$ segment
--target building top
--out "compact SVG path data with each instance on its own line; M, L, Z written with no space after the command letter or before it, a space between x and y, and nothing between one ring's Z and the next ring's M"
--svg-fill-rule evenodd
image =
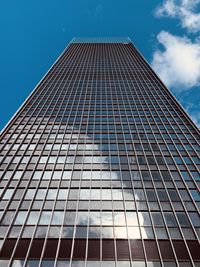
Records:
M85 37L87 38L83 37L76 37L72 39L71 43L124 43L128 44L126 43L131 43L131 41L129 37Z

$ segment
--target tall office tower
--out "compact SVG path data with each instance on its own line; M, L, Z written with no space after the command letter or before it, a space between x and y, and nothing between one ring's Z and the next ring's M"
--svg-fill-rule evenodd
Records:
M77 39L73 40L5 128L1 135L1 152L0 187L1 191L0 214L0 267L157 267L200 267L200 219L199 215L200 199L198 188L200 184L199 132L185 112L155 74L128 38L112 39Z

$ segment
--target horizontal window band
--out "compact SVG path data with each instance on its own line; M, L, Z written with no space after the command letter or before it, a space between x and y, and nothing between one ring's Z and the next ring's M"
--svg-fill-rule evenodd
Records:
M121 239L70 239L32 239L19 239L16 245L17 239L6 239L0 253L0 259L10 258L14 250L14 258L25 258L27 254L29 259L37 259L42 256L45 259L54 259L58 252L58 259L70 259L72 254L72 259L77 260L81 260L86 258L89 260L130 260L130 255L133 260L143 260L146 254L148 260L160 260L157 244L155 240L144 240L145 254L144 251L142 241L134 239L129 240ZM173 260L175 259L173 250L170 241L166 240L158 240L158 243L161 255L164 260ZM172 240L175 253L178 260L189 260L190 258L186 247L183 241ZM187 244L192 257L195 260L200 260L200 246L198 242L188 240Z

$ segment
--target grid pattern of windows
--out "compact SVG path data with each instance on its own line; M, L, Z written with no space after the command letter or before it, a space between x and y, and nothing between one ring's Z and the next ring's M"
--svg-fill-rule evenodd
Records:
M200 267L200 197L199 188L200 182L199 131L142 57L131 42L122 38L114 41L110 39L89 42L82 39L73 40L1 134L0 147L0 267L83 267L96 266L101 267Z

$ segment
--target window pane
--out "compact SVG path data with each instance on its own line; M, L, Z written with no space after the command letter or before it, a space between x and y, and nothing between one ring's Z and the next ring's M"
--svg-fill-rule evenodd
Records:
M12 267L22 267L24 262L24 260L14 260L12 264ZM2 267L1 262L0 260L0 266Z
M40 225L48 225L50 221L51 213L52 212L43 211L41 214L41 216L39 222Z
M57 225L61 225L62 224L63 216L63 212L61 211L55 211L53 214L52 220L51 224Z
M37 224L40 212L36 211L31 211L29 214L27 222L27 224L32 225L33 225Z
M27 215L27 211L19 211L15 220L14 224L19 225L21 225L25 223L26 215Z

